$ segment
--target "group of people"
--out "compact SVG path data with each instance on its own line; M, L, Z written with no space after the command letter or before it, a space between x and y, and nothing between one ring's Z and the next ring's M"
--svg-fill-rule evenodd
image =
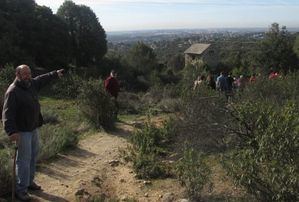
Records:
M211 87L211 89L218 90L218 91L223 93L228 98L232 97L235 91L242 91L248 84L256 82L256 81L260 76L261 75L253 74L248 77L241 75L238 77L234 77L230 74L226 72L222 71L219 76L217 76L215 80L214 77L211 73L206 78L205 75L198 76L196 80L194 81L193 90L197 89L199 86L204 85ZM280 74L276 71L271 70L268 75L268 79L272 80L273 79L280 77Z
M63 77L64 70L62 69L57 70L32 78L30 66L24 64L17 67L15 73L15 79L11 85L8 88L5 94L2 115L2 120L5 132L6 132L10 140L15 143L16 147L16 182L12 182L15 184L15 196L21 201L28 201L32 200L27 190L41 190L42 188L34 182L37 158L39 149L39 140L38 129L43 123L43 119L40 108L40 104L38 98L38 93L42 88L53 80ZM119 90L119 83L116 77L116 72L112 70L109 77L104 82L104 86L107 92L112 96L116 103Z

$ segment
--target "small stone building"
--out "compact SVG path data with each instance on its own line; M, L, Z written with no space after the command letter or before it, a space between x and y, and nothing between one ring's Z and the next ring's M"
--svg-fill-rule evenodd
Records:
M217 67L219 64L219 56L217 52L213 47L214 46L210 44L196 43L197 44L193 44L184 52L185 56L185 66L189 64L194 64L200 62L200 61L206 64L211 68L213 69Z

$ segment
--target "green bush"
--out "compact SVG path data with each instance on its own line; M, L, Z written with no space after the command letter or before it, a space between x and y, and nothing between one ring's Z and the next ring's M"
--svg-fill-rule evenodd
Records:
M55 124L59 123L59 118L58 114L54 111L50 109L42 109L43 123L44 124Z
M232 132L236 134L239 138L239 147L229 153L226 157L225 166L228 170L229 174L233 176L237 183L243 185L247 190L258 198L264 201L299 201L299 195L298 191L299 179L299 106L292 102L287 103L279 108L276 104L265 102L253 102L247 101L234 106L233 115L236 124L232 125Z
M57 125L51 125L47 124L40 128L40 150L38 159L41 160L45 160L50 158L56 155L60 152L68 148L77 144L78 140L78 134L74 133L71 129Z
M194 149L185 147L183 154L183 156L177 163L176 168L176 172L178 177L182 184L186 186L188 193L190 197L196 200L200 200L201 196L201 192L205 184L209 181L211 172L209 168L206 164L204 160L205 158L204 154L196 151Z
M9 149L0 149L0 183L0 196L1 196L10 192L11 191L12 183L11 185L12 179L11 181L12 177L12 154L10 154Z
M278 104L279 105L285 104L288 100L292 100L299 101L299 72L293 73L282 77L271 80L267 78L259 77L257 78L256 82L249 85L243 91L239 93L237 97L238 97L237 102L245 101L250 100L254 102L260 100Z
M117 109L113 100L109 94L105 90L103 86L103 80L90 80L82 83L80 89L78 100L79 108L84 117L97 128L103 127L105 129L113 128L116 119L116 115Z
M127 92L121 92L120 94L119 92L118 100L120 109L120 113L123 114L137 114L142 111L143 111L144 105L143 107L143 103L141 103L140 99L138 94Z
M77 74L71 71L70 71L64 75L61 79L54 81L54 84L50 85L48 90L48 94L54 95L55 97L62 98L72 99L77 97L78 96L80 87L83 81L83 79Z
M0 70L0 95L0 109L2 113L2 109L4 101L4 95L6 91L9 86L13 81L15 77L15 70L13 66L11 65L5 65L5 67L4 68ZM2 118L2 115L1 116Z
M172 127L170 122L166 122L163 127L159 128L155 126L149 121L145 125L142 129L136 131L132 137L131 136L131 141L132 145L129 149L129 158L133 163L133 167L137 174L141 178L152 178L165 177L169 175L169 171L166 164L161 163L161 157L168 153L168 146L172 138L173 133L172 132Z
M185 91L182 95L182 102L181 107L180 114L177 118L175 126L177 134L176 137L176 141L179 145L182 142L188 142L192 148L201 151L214 152L225 149L227 146L225 139L226 137L225 131L226 131L225 125L230 119L230 115L227 109L227 104L226 100L224 96L220 96L219 93L211 89L206 86L202 86L195 90L191 90Z

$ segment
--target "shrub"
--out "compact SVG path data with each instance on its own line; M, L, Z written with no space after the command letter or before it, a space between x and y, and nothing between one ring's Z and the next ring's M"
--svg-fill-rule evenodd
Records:
M57 125L51 125L45 124L40 130L40 145L39 160L45 160L50 158L58 154L59 152L64 150L69 147L74 146L77 144L78 140L78 135L68 128L59 126Z
M105 90L103 86L103 81L94 80L90 80L82 83L82 85L80 89L80 93L78 99L79 108L84 117L97 128L103 127L105 129L113 128L116 118L117 109L113 100L109 94Z
M11 155L8 149L0 149L0 165L1 163L0 170L0 196L1 196L8 193L10 190L11 192L12 183L11 185L12 173L12 166Z
M183 156L177 163L176 168L176 172L179 179L183 185L185 185L190 196L192 198L196 200L199 200L201 196L201 192L204 186L209 180L211 171L204 161L204 154L199 152L196 152L194 149L185 147L183 154Z
M292 100L299 101L299 72L295 73L289 74L284 77L277 78L272 80L266 78L258 77L255 83L249 85L243 91L239 93L238 102L244 101L246 100L257 101L261 100L270 102L271 103L275 103L279 105L285 104L288 100Z
M229 114L227 110L227 104L224 96L219 96L218 92L215 91L205 86L202 86L196 90L191 90L184 92L182 97L181 112L177 118L175 126L177 129L176 141L179 145L182 142L188 142L192 148L197 150L213 152L225 149L227 146L225 140L226 137L225 132L226 130L225 125L230 121Z
M279 107L275 104L267 102L252 102L248 101L235 106L233 115L237 124L231 126L234 133L239 136L239 147L226 156L228 161L224 161L229 174L233 176L237 183L243 185L249 192L254 194L258 198L264 201L299 201L298 187L299 181L299 163L298 159L299 153L299 106L291 102Z
M11 65L5 65L5 67L4 68L0 70L0 95L1 93L0 100L0 109L2 113L2 110L2 109L4 101L4 95L6 91L9 86L13 81L15 77L15 70L13 66ZM0 115L2 118L2 114Z
M163 127L159 128L155 126L149 121L145 125L142 129L136 131L132 137L131 141L133 145L129 149L129 160L133 161L133 166L139 178L155 178L168 176L169 172L166 165L160 162L161 160L161 156L166 154L168 150L168 146L171 139L172 134L171 130L172 128L170 122L165 123Z
M55 96L55 97L62 98L66 98L70 99L75 98L78 96L80 87L83 81L83 79L77 74L71 71L67 73L66 73L63 78L58 80L54 81L54 84L49 87L49 89L48 93Z
M125 114L137 114L141 111L143 110L143 104L142 104L138 95L139 94L136 94L128 92L121 92L120 94L119 92L118 100L120 109L120 113Z
M43 109L42 112L43 120L43 124L55 124L59 123L59 117L57 113L52 110L48 109Z

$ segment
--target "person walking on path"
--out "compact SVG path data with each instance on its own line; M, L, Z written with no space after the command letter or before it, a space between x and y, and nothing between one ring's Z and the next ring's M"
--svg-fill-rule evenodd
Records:
M4 103L2 113L2 120L5 132L8 134L10 140L16 143L17 148L16 165L16 191L15 196L22 201L28 201L32 200L27 190L41 190L41 187L34 182L35 170L39 147L38 128L43 124L43 120L40 109L40 105L38 99L38 93L42 87L43 87L48 83L56 78L63 76L63 69L54 71L32 78L31 75L31 68L27 65L23 64L16 68L16 77L12 84L8 88L5 94Z
M113 69L112 71L111 69L110 76L105 79L104 84L105 89L114 99L114 101L116 109L116 118L117 116L119 108L119 105L117 100L118 94L120 90L119 80L118 82L117 78L117 74Z

